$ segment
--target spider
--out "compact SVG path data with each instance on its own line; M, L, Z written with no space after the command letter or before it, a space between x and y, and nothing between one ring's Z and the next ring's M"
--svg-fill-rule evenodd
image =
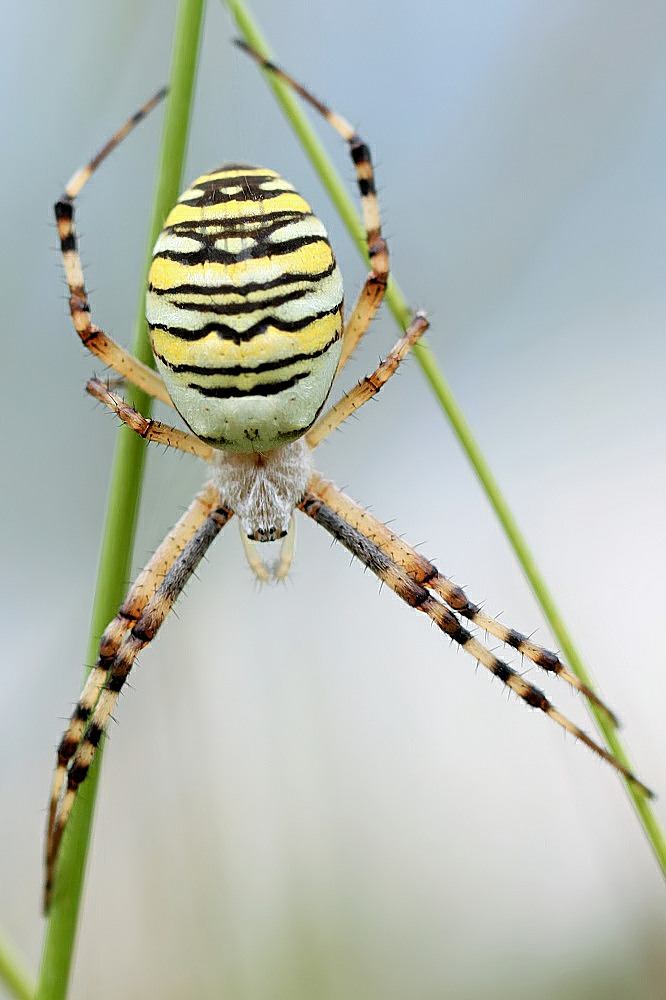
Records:
M385 385L429 324L419 311L383 362L322 415L331 387L366 331L383 298L389 274L389 256L382 229L369 147L344 118L321 103L293 78L244 43L238 42L254 59L298 92L348 144L360 196L371 268L347 322L343 322L343 284L324 227L295 189L274 171L232 162L197 178L177 200L154 247L145 307L157 372L141 363L92 323L74 223L74 201L99 164L166 94L162 90L146 103L69 182L55 209L73 324L83 344L118 375L179 412L188 432L142 416L116 393L111 384L92 377L85 388L143 438L193 454L208 464L206 483L136 579L119 610L102 635L98 655L58 748L48 819L46 850L45 907L50 904L59 847L78 789L85 778L137 655L154 637L194 570L221 529L236 514L248 563L261 582L286 577L293 555L293 513L299 510L324 528L406 603L423 614L527 704L542 711L648 795L652 794L624 765L555 708L543 693L485 646L462 622L466 620L572 686L615 721L609 709L554 654L487 615L435 566L313 468L312 454L318 445ZM278 561L269 566L259 551L259 544L281 539Z

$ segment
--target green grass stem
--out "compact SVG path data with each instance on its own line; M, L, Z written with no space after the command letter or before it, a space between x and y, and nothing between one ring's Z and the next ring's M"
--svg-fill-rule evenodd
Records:
M24 960L18 955L13 947L0 931L0 980L4 985L10 995L18 1000L31 1000L35 992L34 978L26 969Z
M204 5L203 0L180 0L175 27L170 75L170 91L165 111L157 178L139 306L132 347L133 353L146 362L152 361L144 317L144 291L151 250L168 211L178 196L187 141L198 56ZM121 427L115 452L92 616L88 656L88 663L95 662L100 635L122 601L129 574L145 457L145 444L135 433ZM37 994L38 1000L62 1000L66 994L75 939L100 761L100 754L81 790L62 842L52 904L48 917ZM141 392L134 390L127 393L132 405L145 414L150 412L150 400Z
M413 352L429 385L438 400L508 539L535 596L572 670L590 689L594 686L560 614L554 600L463 413L426 340L422 339ZM288 86L269 72L263 72L268 84L304 149L349 233L366 263L368 259L363 226L356 206L321 142L309 122L298 98ZM664 877L666 877L666 839L650 802L642 792L629 782L624 783ZM274 56L243 0L225 0L245 41L269 59ZM603 712L590 704L590 711L611 752L627 767L631 766L617 730ZM393 276L389 283L385 300L400 329L405 330L413 313Z

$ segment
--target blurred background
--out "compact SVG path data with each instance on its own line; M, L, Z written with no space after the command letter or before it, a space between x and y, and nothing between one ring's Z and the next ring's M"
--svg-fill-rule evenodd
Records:
M611 769L501 688L301 517L294 570L285 586L258 588L247 568L234 524L224 532L154 645L141 657L107 745L71 997L382 998L663 998L666 975L664 886L624 790ZM254 0L253 8L283 65L354 122L372 146L395 273L411 301L431 315L430 340L604 697L619 714L637 772L661 795L656 810L666 820L664 493L665 418L666 8L657 0L601 0L381 3ZM0 682L1 925L36 969L41 945L40 891L43 826L56 745L80 684L116 423L82 391L98 363L79 346L69 320L51 205L69 177L167 76L175 0L99 5L63 0L57 5L11 5L0 44L3 153L5 411ZM320 468L429 555L491 613L551 646L552 640L511 552L414 360L379 399L317 453ZM277 168L310 200L329 227L352 300L365 270L254 65L228 43L236 32L222 2L208 5L187 175L237 159ZM126 344L135 315L160 126L157 113L106 164L81 197L78 225L95 321ZM133 568L141 566L202 480L194 459L152 451ZM394 342L397 330L386 313L374 325L349 379L360 378ZM560 685L546 685L557 705L587 726L585 708ZM322 135L353 190L353 173L341 143L322 126Z

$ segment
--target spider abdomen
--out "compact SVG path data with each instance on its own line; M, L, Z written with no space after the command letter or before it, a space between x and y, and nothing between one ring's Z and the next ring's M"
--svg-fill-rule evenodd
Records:
M274 171L234 164L198 178L181 196L168 217L155 246L149 277L146 311L156 362L174 404L193 432L215 446L232 451L267 452L298 438L312 425L328 395L340 356L343 321L343 295L341 278L324 227L294 188Z

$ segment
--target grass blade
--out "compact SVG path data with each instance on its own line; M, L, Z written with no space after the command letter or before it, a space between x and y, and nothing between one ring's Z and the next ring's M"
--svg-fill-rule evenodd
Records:
M35 988L32 978L25 968L25 964L2 934L0 932L0 979L10 995L18 1000L30 1000L34 996Z
M426 342L422 339L413 352L499 520L538 602L573 672L590 688L594 686L545 582L453 393ZM304 149L348 231L367 263L367 256L363 226L355 204L308 120L298 99L291 89L270 73L264 73L267 82ZM627 790L663 875L666 879L666 837L658 822L650 801L630 783L626 782ZM243 0L225 0L245 41L269 59L273 56L258 26ZM596 725L611 751L623 764L630 767L628 757L616 730L604 714L593 706L589 706ZM385 300L400 329L404 330L410 321L412 313L395 279L391 277Z
M119 432L114 460L91 625L88 662L95 662L100 634L122 601L129 572L145 455L144 441L123 427ZM48 919L36 996L41 1000L60 1000L66 995L77 924L99 767L99 756L79 796L62 843L53 901ZM180 0L175 27L170 76L170 92L165 113L160 156L145 266L146 275L151 250L166 214L178 195L186 146L198 56L204 0ZM134 354L148 363L152 359L144 319L144 280L132 347ZM142 392L128 393L132 405L148 414L150 401Z

